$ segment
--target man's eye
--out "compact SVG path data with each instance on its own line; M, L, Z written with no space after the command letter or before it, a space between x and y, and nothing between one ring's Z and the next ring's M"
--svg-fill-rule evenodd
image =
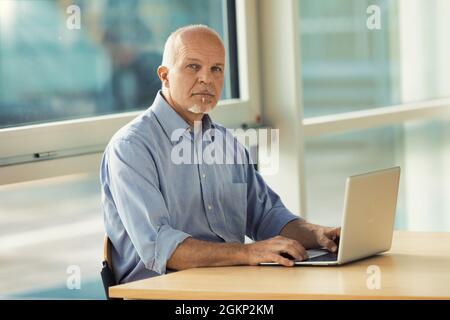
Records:
M200 66L197 64L189 64L187 67L193 70L199 70Z
M217 66L213 66L215 67L212 67L212 71L215 72L222 72L222 68Z

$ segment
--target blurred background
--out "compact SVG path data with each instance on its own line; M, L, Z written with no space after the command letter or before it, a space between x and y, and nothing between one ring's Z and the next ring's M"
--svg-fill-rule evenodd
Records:
M143 110L150 106L160 85L156 72L166 37L179 26L195 23L207 24L222 34L227 50L227 74L222 101L244 98L241 73L244 61L239 61L242 37L236 23L240 13L234 1L220 0L78 0L0 0L0 132L24 126ZM378 108L450 97L450 43L447 39L450 25L450 7L447 0L392 1L340 0L300 0L297 6L297 35L300 46L302 109L299 125L310 119L323 119L353 112L362 112ZM94 168L86 172L0 185L0 298L16 298L105 299L99 274L103 252L103 227L98 172ZM450 117L437 116L383 124L368 128L305 135L303 152L305 201L308 221L326 225L339 225L342 214L345 180L350 175L397 165L403 167L395 228L399 230L432 231L450 231ZM81 10L81 28L75 31L67 28L67 7L77 5ZM381 29L373 31L366 26L368 7L374 4L380 9ZM69 290L66 285L69 266L80 266L81 290ZM240 113L230 111L228 117L235 120L236 127L241 126ZM258 23L264 23L264 16L256 12ZM256 45L260 40L265 34L257 34ZM0 139L0 159L4 140ZM33 144L33 139L23 142Z

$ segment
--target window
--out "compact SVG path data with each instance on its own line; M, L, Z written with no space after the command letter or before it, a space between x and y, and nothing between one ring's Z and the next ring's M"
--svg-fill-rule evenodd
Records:
M2 0L0 4L0 128L53 121L79 118L144 109L152 104L155 94L162 87L155 71L161 62L164 43L168 35L180 26L197 23L206 24L217 30L226 41L229 60L227 65L229 69L237 68L236 53L236 34L230 33L228 19L233 20L233 1L213 0L136 0L132 1L104 0L89 1L85 0L65 1L43 0ZM239 98L237 72L226 71L227 77L222 99ZM79 30L75 23L79 17Z
M341 0L332 2L321 0L300 0L300 17L303 93L305 118L400 104L407 102L419 101L450 97L450 81L448 57L450 53L446 32L449 26L450 14L448 1L435 0L429 1L377 0ZM374 4L379 10L380 29L368 29L366 20L373 14L371 10L366 10Z

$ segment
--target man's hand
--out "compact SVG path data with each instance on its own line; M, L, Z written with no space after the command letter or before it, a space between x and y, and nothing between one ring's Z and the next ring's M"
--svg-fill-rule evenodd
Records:
M246 245L248 261L248 265L257 265L262 262L276 262L285 266L294 266L294 261L282 256L283 253L287 254L298 260L305 260L309 258L305 249L298 241L284 237L280 235L269 239L252 243Z
M314 224L312 224L302 220L295 220L288 223L282 230L280 234L285 237L297 240L299 242L307 249L325 248L331 252L337 252L341 228L326 227Z
M338 248L340 233L341 228L326 227L318 225L309 224L305 226L305 230L309 230L315 238L316 243L313 247L320 247L325 248L331 252L337 252Z

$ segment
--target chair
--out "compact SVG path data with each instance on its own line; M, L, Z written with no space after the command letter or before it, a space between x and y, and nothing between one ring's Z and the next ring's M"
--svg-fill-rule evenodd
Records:
M109 300L114 300L109 297L109 287L117 284L113 271L111 251L111 247L112 245L110 240L106 234L105 233L104 240L104 258L102 264L102 268L100 273L102 278L103 285L105 292L106 298Z

